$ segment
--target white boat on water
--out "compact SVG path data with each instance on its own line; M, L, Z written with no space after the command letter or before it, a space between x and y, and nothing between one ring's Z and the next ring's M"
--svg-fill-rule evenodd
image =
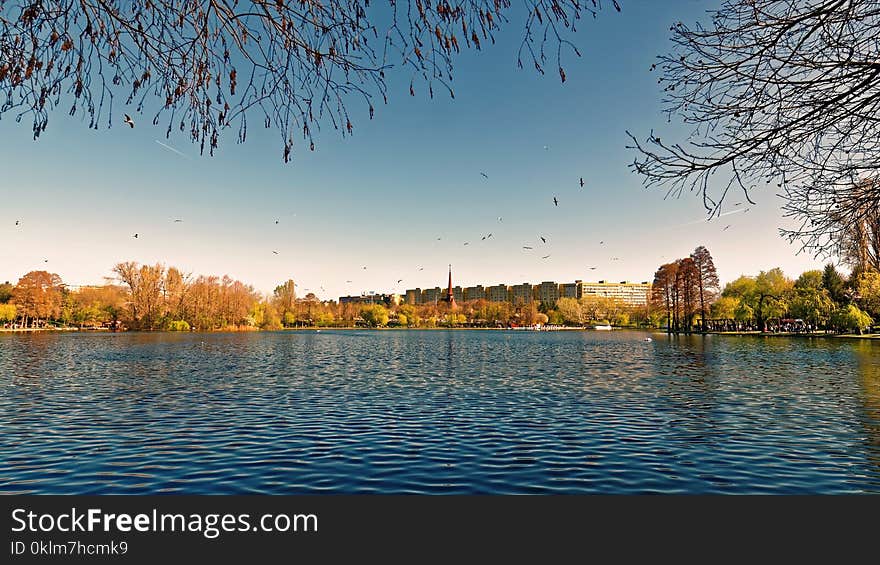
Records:
M593 328L595 330L612 330L612 326L610 325L594 325Z

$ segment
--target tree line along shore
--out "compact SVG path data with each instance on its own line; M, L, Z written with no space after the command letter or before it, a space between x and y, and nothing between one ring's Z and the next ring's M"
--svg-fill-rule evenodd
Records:
M56 274L45 271L29 271L16 282L0 284L0 328L5 330L82 329L172 331L241 331L304 328L511 328L516 327L581 328L599 325L640 328L662 328L675 333L862 334L869 331L880 310L880 274L871 270L855 270L847 276L829 264L822 270L810 270L791 280L778 267L752 276L743 275L720 288L711 254L701 245L690 256L658 267L647 305L632 306L610 297L559 298L556 302L492 302L481 299L451 305L444 302L417 305L386 303L362 304L320 300L311 292L299 298L293 279L278 285L270 295L259 293L251 286L227 276L194 276L173 267L122 262L113 267L115 277L100 285L71 288Z

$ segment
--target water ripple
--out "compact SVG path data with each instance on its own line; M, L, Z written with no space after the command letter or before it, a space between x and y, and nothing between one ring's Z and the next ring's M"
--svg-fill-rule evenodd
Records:
M880 493L880 344L847 340L732 337L655 337L651 343L635 332L326 331L321 333L185 334L64 334L0 335L0 493L128 494L147 493L239 494L362 493Z

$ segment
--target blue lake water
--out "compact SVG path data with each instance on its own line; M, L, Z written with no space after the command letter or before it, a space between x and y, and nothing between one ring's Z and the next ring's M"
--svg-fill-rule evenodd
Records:
M823 338L679 337L630 332L399 331L329 331L220 334L0 334L0 492L84 494L190 493L194 494L429 493L880 493L880 343Z

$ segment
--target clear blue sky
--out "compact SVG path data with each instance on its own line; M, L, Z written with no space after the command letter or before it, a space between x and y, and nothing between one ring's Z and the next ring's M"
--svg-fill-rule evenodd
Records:
M596 20L581 21L575 40L584 56L566 58L567 81L562 85L555 71L543 76L515 66L521 27L514 18L496 44L479 53L466 52L457 61L454 101L441 94L430 100L423 88L410 98L408 77L390 73L389 105L378 104L372 122L361 108L354 115L355 136L343 139L329 126L318 134L316 152L297 152L291 164L282 164L277 132L252 129L246 144L236 144L234 131L225 136L215 157L201 157L181 134L165 140L163 125L153 127L148 117L138 116L135 130L122 125L119 107L113 129L89 130L87 124L58 111L40 141L33 142L30 124L5 117L0 123L0 151L3 173L0 189L0 279L13 281L29 270L46 268L72 284L100 283L118 261L161 262L198 274L228 274L267 292L289 277L324 298L365 291L394 291L445 284L447 264L453 263L455 282L463 285L576 280L650 280L656 267L706 244L714 256L722 281L778 266L791 276L822 265L779 238L780 201L770 189L754 195L758 206L705 224L701 200L694 194L666 200L662 189L646 189L628 167L634 156L626 147L625 129L646 136L651 128L666 132L656 77L648 70L656 55L669 49L669 25L676 20L694 22L718 2L626 0L621 14L608 10ZM175 147L185 158L157 144L156 139Z

